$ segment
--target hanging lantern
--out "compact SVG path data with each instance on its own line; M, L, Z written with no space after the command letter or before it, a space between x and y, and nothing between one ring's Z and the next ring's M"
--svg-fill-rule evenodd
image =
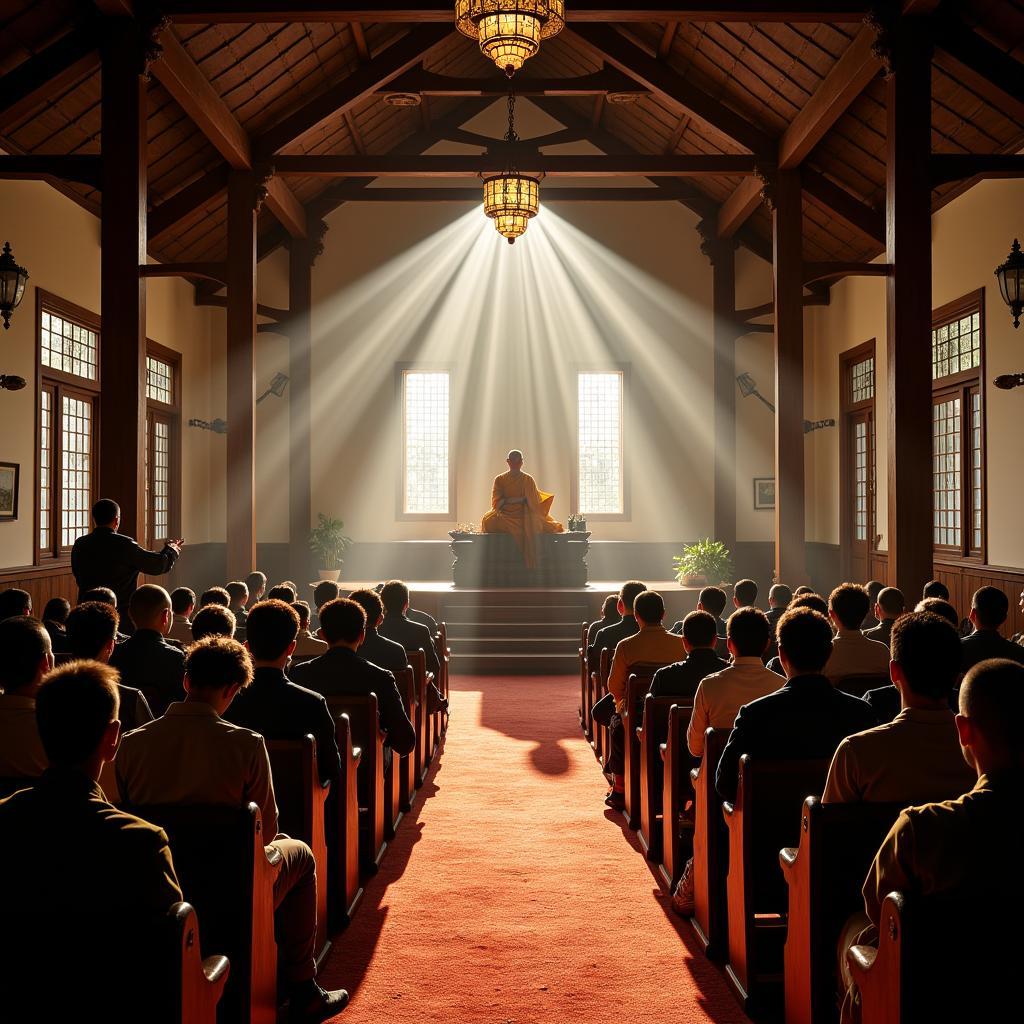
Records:
M515 147L519 140L514 125L515 97L510 86L508 98L508 127L505 139L508 150L508 160L504 173L484 178L484 213L494 220L496 229L511 244L526 231L529 220L539 212L539 178L521 173L515 167Z
M564 26L564 0L457 0L455 12L457 28L465 35L478 41L481 51L509 76L522 67L523 63L539 51L541 40L556 35Z
M25 286L29 275L27 271L15 262L9 242L5 242L0 259L0 314L3 318L5 329L9 328L12 312L19 304L24 296Z
M1024 257L1019 240L1014 239L1009 256L995 271L1001 295L1010 310L1014 327L1019 328L1021 315L1024 311Z

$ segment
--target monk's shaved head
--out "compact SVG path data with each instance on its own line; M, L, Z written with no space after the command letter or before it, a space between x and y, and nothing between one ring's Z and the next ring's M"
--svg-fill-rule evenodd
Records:
M506 457L507 461L523 461L523 453L519 450L511 450Z

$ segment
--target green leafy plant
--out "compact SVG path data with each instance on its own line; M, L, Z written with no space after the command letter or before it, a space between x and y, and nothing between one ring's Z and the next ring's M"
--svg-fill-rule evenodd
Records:
M319 513L318 518L318 525L311 530L309 538L309 545L312 551L319 556L323 568L331 569L339 563L346 549L353 543L352 539L343 533L344 522Z
M684 546L682 555L672 557L677 580L682 583L687 579L702 576L708 585L716 585L731 579L733 572L733 567L730 553L723 543L706 538Z

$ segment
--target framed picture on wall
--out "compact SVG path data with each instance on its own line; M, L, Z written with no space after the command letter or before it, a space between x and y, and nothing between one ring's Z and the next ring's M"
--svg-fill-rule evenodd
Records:
M20 465L12 463L0 462L0 521L15 521L18 517L18 508Z
M775 509L775 478L754 478L753 482L754 486L754 509Z

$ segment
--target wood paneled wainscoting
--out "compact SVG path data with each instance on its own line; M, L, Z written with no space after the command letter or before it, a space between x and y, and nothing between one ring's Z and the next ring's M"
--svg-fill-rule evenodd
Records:
M0 570L0 590L15 588L24 590L31 594L34 614L40 617L47 602L52 598L63 597L73 605L77 602L77 586L68 564L28 567L19 567Z

